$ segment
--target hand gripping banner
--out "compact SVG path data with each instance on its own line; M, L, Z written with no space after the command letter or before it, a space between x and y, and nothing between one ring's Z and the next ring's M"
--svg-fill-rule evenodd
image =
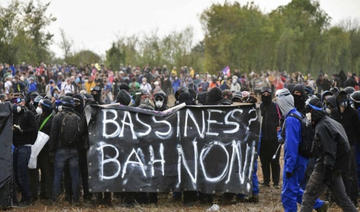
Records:
M88 152L89 184L92 192L158 192L181 191L199 191L206 193L226 192L248 194L252 188L252 179L253 165L256 161L257 154L256 149L259 131L259 123L255 106L250 104L244 104L236 106L188 106L180 105L163 112L157 112L114 104L102 106L92 106L85 109L88 123L90 148Z

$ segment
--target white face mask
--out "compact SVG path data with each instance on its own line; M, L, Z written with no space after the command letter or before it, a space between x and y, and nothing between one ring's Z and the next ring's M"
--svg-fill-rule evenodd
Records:
M159 100L155 102L155 104L157 108L161 108L163 105L163 101Z
M311 121L311 113L306 113L306 118L307 118L310 123Z
M58 110L60 113L63 109L61 104L59 107L58 105Z
M17 109L17 113L20 113L22 109L20 106L16 106L18 107L15 109Z
M331 114L331 110L328 108L325 109L326 113L330 115Z
M41 107L37 107L36 109L36 113L39 115L40 115L44 112L43 111Z

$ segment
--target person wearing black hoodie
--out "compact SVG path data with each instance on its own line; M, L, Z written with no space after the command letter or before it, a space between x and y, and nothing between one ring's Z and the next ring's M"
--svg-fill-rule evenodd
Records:
M37 190L39 182L38 180L40 180L40 199L45 200L51 200L53 177L53 161L50 159L49 150L50 137L48 141L45 145L40 152L37 158L37 169L34 170L34 176L31 183L33 195L33 200L37 199L37 194L38 196ZM52 120L54 115L52 104L50 100L46 99L42 99L38 104L36 110L38 114L38 130L50 136L51 132L51 128ZM39 178L39 171L41 171L40 179Z
M83 129L82 133L79 138L78 152L79 154L79 164L80 170L81 180L83 191L83 199L86 201L90 201L92 196L90 192L89 193L88 174L87 152L88 148L89 150L88 131L85 115L84 112L84 103L83 96L79 94L74 94L76 95L73 95L75 105L74 109L76 113L80 116L82 128Z
M51 155L54 155L54 173L53 192L52 197L53 201L57 201L60 191L62 179L63 172L66 164L68 166L71 177L72 195L72 203L79 203L80 188L79 190L79 156L78 151L80 143L78 142L83 132L80 116L75 112L74 108L75 104L73 98L69 96L66 96L61 98L63 110L55 115L52 121L51 132L50 151Z
M324 191L327 186L333 193L336 202L342 209L344 211L358 211L345 192L344 183L340 173L347 173L348 167L344 164L349 164L349 155L351 151L350 145L345 131L343 127L340 123L329 117L323 109L320 99L315 97L310 100L308 105L311 116L311 121L315 129L315 135L312 150L316 158L315 167L306 186L301 206L301 212L309 212L313 211L313 206L316 200Z
M350 166L349 172L343 174L344 181L347 193L353 202L355 206L357 206L358 188L357 178L356 155L356 145L359 141L360 135L360 120L356 110L352 108L347 94L345 91L341 91L337 97L336 100L339 112L340 112L340 122L344 128L350 144L351 149L351 153Z
M280 154L280 150L273 161L272 157L276 150L278 146L277 137L277 131L280 126L280 119L281 115L278 108L276 104L272 102L272 95L271 88L264 87L261 91L261 98L262 102L260 108L262 119L261 134L260 157L262 167L264 183L263 181L264 186L269 186L270 180L270 167L271 170L273 185L275 188L279 188L280 167L279 160Z
M18 98L13 107L13 144L15 147L13 158L13 162L15 178L16 183L20 189L22 198L19 204L25 206L31 204L30 180L28 172L28 163L30 158L31 152L31 145L35 142L37 135L36 122L34 114L29 110L25 106L25 99Z
M155 107L154 105L155 112L156 111L163 111L167 109L168 109L167 103L168 101L168 97L164 91L161 90L159 91L158 92L154 94L153 99Z

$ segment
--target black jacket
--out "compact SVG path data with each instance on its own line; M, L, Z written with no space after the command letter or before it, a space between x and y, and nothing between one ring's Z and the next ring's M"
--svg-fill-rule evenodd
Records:
M315 133L313 147L313 153L317 159L317 163L323 163L324 166L335 170L346 171L349 167L345 164L349 164L350 154L350 145L345 131L341 124L333 119L326 115L322 119L318 121L315 127Z
M22 131L21 131L16 128L14 128L13 133L13 142L14 146L19 146L29 144L34 144L35 141L37 136L37 126L34 114L30 111L26 109L24 111L24 109L19 113L14 112L13 120L13 124L15 125L19 125Z
M340 118L340 122L343 126L346 132L346 134L350 143L350 145L354 145L358 143L360 140L360 120L357 111L352 108L349 105L341 115Z
M263 118L262 121L261 131L262 135L262 140L267 140L276 141L277 139L277 128L279 125L279 115L276 107L277 107L275 103L271 102L270 104L266 104L262 103L260 106L261 114Z

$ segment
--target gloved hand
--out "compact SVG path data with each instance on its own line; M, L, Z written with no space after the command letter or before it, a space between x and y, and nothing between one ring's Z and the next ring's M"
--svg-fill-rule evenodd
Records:
M14 124L13 127L13 129L14 131L23 132L23 131L19 125Z
M291 178L293 175L293 173L287 172L286 173L286 178Z

